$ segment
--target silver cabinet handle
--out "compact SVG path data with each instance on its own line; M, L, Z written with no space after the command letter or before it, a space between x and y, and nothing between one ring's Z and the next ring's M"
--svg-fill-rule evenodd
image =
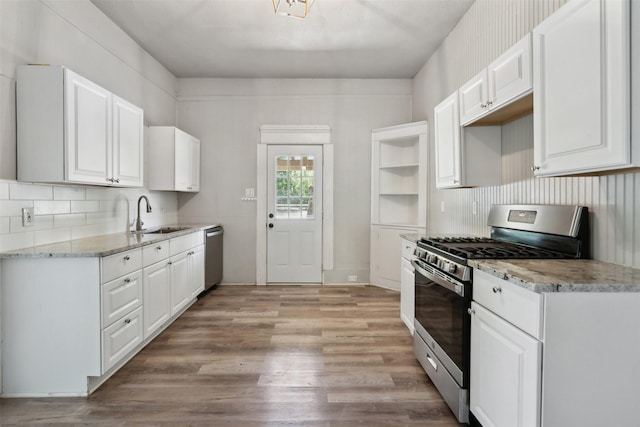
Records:
M172 262L170 261L166 264L168 265L172 265Z
M487 106L487 104L482 104L480 105L482 109L485 109Z
M475 310L471 308L468 308L467 311L469 315L473 315L475 314Z
M461 182L458 180L453 180L454 185L455 184L459 184Z
M159 250L158 251L163 249L161 248L163 247L159 246L155 248L157 249L155 250Z
M501 293L502 291L502 289L500 287L496 286L492 288L493 293Z
M130 318L126 318L128 319L125 319L124 323L126 324L130 324L131 323L131 319Z
M119 183L120 181L120 180L118 177L117 179L115 178L111 180L114 181L112 182Z
M129 278L127 278L125 279L124 280L125 283L130 283L131 281L131 279Z
M111 178L106 178L104 179L108 182L113 182L113 179Z
M538 170L540 170L540 166L534 166L536 165L532 166L530 167L532 168L530 168L532 172L534 172Z
M487 101L487 105L488 107L492 105L494 103L491 101Z
M125 261L129 261L130 259L130 258L128 255L123 258Z

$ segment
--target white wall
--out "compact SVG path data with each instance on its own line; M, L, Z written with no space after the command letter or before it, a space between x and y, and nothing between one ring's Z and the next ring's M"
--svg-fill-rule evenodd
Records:
M533 163L533 136L532 115L502 127L503 177L501 186L469 189L436 190L433 181L430 186L429 233L466 233L485 236L489 232L486 222L489 207L493 203L581 204L589 207L591 214L593 257L600 260L640 268L640 173L617 174L599 177L533 178L530 168ZM413 93L413 119L432 119L434 106L473 76L505 50L525 35L547 16L564 4L567 0L529 0L511 1L477 0L441 46L415 77ZM470 208L473 201L478 201L478 215L473 215ZM440 213L440 202L445 202L445 213ZM434 164L433 148L431 144L431 168ZM433 141L433 130L429 138Z
M16 182L15 78L17 65L32 63L62 64L145 109L145 125L175 125L175 78L87 0L0 0L0 250L8 250L27 246L126 230L127 225L135 216L135 202L141 193L149 194L155 211L147 217L147 224L173 222L177 220L177 198L175 193L148 192L143 189L119 189L42 185ZM22 227L20 216L21 207L35 207L35 226L28 229Z
M17 65L32 63L64 65L144 109L146 126L156 124L175 124L175 92L177 79L108 19L89 1L41 0L1 0L0 6L0 251L70 239L123 231L135 217L136 208L135 203L139 195L150 193L144 189L112 189L96 187L37 185L16 182L15 78ZM177 221L177 198L175 193L154 192L150 195L155 211L147 217L147 225ZM35 207L35 226L27 228L22 227L20 215L23 207Z
M371 129L403 123L411 120L411 80L356 80L180 79L178 89L178 126L201 139L202 163L201 171L202 191L197 194L183 194L179 196L179 213L181 221L218 222L225 226L224 283L255 283L256 253L256 202L241 201L246 187L256 188L256 147L260 139L259 127L265 124L308 124L329 125L335 150L334 199L334 270L325 272L326 283L346 283L348 275L358 275L360 282L369 282L369 250Z

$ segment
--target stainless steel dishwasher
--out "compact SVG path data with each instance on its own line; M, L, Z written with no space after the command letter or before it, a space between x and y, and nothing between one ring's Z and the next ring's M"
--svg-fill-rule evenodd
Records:
M224 231L222 226L217 225L205 230L206 235L205 258L205 292L221 282L223 273L223 235Z

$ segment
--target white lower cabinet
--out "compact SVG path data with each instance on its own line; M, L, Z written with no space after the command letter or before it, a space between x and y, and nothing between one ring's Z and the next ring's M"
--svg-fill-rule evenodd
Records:
M470 409L484 427L510 426L514 427L539 426L540 403L541 353L542 343L521 330L474 302L473 304L471 348L472 354L470 370Z
M145 339L150 336L157 330L166 323L171 316L170 289L171 282L170 265L168 260L164 260L143 269L144 306L145 308L144 315L144 335Z
M400 307L400 316L412 335L414 334L415 294L415 272L411 260L414 256L414 251L416 246L415 242L409 241L403 238L402 243L401 272Z
M517 427L521 426L572 427L637 426L638 385L640 381L640 335L637 330L640 326L640 292L581 292L575 291L537 293L474 268L474 284L471 317L470 411L484 427Z
M173 315L179 312L182 308L186 306L192 296L189 288L188 265L188 258L187 251L171 258L170 265L171 289L171 314Z
M103 372L106 372L114 366L139 345L143 340L143 308L140 307L114 323L102 331L102 358Z
M193 233L105 257L15 258L2 259L0 286L2 287L1 313L3 329L2 364L2 391L4 397L83 396L92 392L138 351L181 314L204 288L204 234L199 231Z

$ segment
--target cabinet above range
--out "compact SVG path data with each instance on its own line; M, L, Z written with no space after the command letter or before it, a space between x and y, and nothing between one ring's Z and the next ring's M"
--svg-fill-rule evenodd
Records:
M19 181L50 183L63 183L129 187L143 187L143 110L63 66L18 66L16 91L17 115L17 177Z

